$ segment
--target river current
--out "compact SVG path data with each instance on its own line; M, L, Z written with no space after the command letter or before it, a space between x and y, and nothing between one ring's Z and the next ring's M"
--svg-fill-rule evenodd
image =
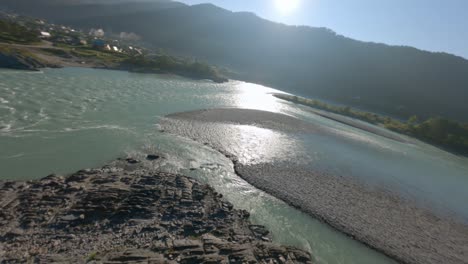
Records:
M172 76L138 74L116 71L72 68L29 72L0 70L0 180L19 180L36 179L52 173L66 174L83 168L98 167L118 157L158 154L164 158L158 165L161 170L189 175L213 186L238 208L246 209L251 213L253 222L265 225L271 230L275 241L310 250L318 263L393 263L390 259L337 232L326 225L255 188L236 175L231 161L218 151L193 140L163 131L160 124L168 114L201 109L227 108L255 109L288 115L313 124L320 128L318 133L293 134L247 125L227 124L224 129L232 129L226 143L243 162L252 165L267 163L295 161L330 174L356 178L369 184L388 189L438 213L455 217L465 222L468 218L468 191L468 159L456 156L415 140L406 138L409 143L395 141L313 114L305 107L295 105L272 96L277 90L254 84L237 81L221 84L204 81L195 81Z

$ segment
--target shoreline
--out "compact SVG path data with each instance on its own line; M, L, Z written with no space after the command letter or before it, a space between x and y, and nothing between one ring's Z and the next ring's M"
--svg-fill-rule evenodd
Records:
M294 102L286 99L281 96L283 94L272 94L272 96L281 100L289 102L309 108L307 110L315 114L352 127L366 131L370 133L384 137L390 139L403 143L411 143L404 138L398 133L390 131L381 130L379 126L369 123L365 121L343 115L338 114L319 109L306 105Z
M151 69L128 64L124 64L116 62L107 62L101 59L94 57L79 57L71 54L61 48L53 46L51 43L46 42L41 45L27 45L0 43L0 58L4 58L0 63L0 68L21 70L38 71L44 68L54 68L77 67L97 69L101 69L114 70L146 74L170 74L194 80L209 80L218 83L222 83L229 82L229 79L219 76L198 76L194 73L178 71L158 70ZM63 53L62 55L54 54L50 52L52 50L59 53Z
M272 96L285 101L309 108L308 111L320 116L326 118L363 130L374 134L404 143L410 143L412 142L404 138L404 136L424 143L458 156L464 157L468 157L468 153L466 151L458 150L454 148L440 143L432 142L428 139L420 138L413 134L409 134L404 132L385 128L382 123L375 124L366 120L340 113L335 113L332 111L323 110L308 104L295 101L288 97L292 96L276 93L272 93ZM380 116L379 115L372 113L376 116Z
M236 118L238 124L250 125L261 116L265 123L269 123L265 118L267 114L257 110L213 109L201 111L186 112L168 115L169 118L177 120L175 125L179 126L183 125L184 120L189 122L189 128L171 130L170 122L164 126L164 130L177 134L208 145L223 154L233 162L237 175L252 185L284 201L290 205L318 219L339 231L360 242L400 262L413 264L432 263L465 263L468 250L464 245L468 245L468 225L450 216L439 216L428 209L417 205L413 202L403 198L387 189L381 189L367 185L363 182L347 177L330 175L295 166L291 163L285 166L266 163L254 165L242 164L235 155L224 149L223 145L215 135L204 136L199 130L204 131L210 122L231 124ZM270 119L278 121L278 114L271 113ZM284 122L288 123L289 116L284 116ZM270 129L275 129L275 125L268 124ZM181 130L189 133L180 135Z
M121 263L130 261L194 263L246 262L253 263L273 261L277 263L313 263L309 253L292 247L282 246L272 243L267 229L259 225L252 225L248 219L250 214L243 210L237 210L210 186L202 184L190 177L149 170L137 159L128 158L115 161L99 169L81 170L65 177L53 175L37 180L29 181L0 181L0 191L2 214L0 214L0 234L6 239L1 241L0 258L9 261L70 262L85 263L91 261ZM160 158L156 155L148 155L146 159L154 163Z
M353 121L353 118L340 115L312 108L311 112L322 117L327 118L340 123L371 133L377 135L393 140L403 143L407 143L411 144L411 142L407 140L395 132L380 130L381 127L374 128L375 125L357 119Z

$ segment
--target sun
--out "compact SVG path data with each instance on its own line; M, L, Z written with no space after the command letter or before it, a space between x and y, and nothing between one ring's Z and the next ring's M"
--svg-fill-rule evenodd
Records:
M300 1L301 0L274 0L275 7L278 11L279 12L285 15L289 14L293 12L299 7Z

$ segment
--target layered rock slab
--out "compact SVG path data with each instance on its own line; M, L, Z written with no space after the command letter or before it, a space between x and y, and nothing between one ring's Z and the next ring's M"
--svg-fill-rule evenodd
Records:
M242 210L237 210L210 187L185 176L147 170L137 162L130 163L126 160L120 160L99 169L82 170L66 177L51 175L40 180L24 182L0 182L0 260L4 263L31 262L46 263L54 262L67 263L219 263L312 263L309 253L293 248L273 244L268 236L268 231L263 226L253 225L248 221L249 213Z

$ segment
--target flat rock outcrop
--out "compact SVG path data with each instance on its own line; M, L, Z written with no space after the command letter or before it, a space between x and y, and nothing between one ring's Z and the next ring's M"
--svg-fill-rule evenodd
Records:
M273 244L268 236L268 231L262 226L251 224L248 219L249 213L242 210L237 210L210 187L184 176L146 170L137 160L127 159L118 161L99 169L82 170L66 177L51 175L39 180L24 182L0 182L0 263L32 262L37 263L200 263L312 263L309 253L293 248Z
M2 52L0 49L0 68L6 68L22 70L26 70L37 71L41 68L59 68L60 66L51 63L45 62L31 56L25 55L19 52L15 52L14 50L10 52Z

